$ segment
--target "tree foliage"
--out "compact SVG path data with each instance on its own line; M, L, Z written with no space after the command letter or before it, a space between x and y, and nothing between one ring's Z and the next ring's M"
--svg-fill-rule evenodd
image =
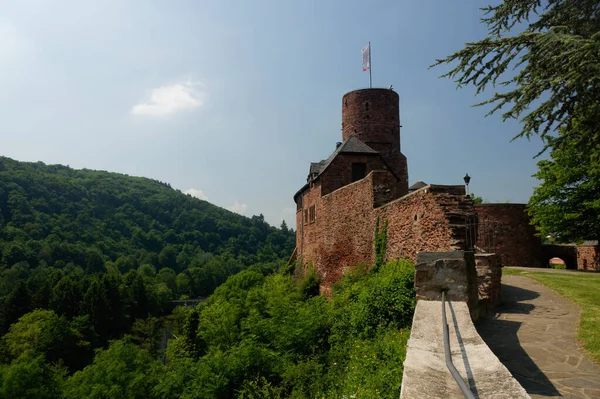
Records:
M374 398L395 396L402 377L402 367L415 304L414 267L407 261L385 263L379 270L354 269L333 287L331 298L307 295L305 280L281 273L266 276L256 271L246 270L231 277L205 302L193 309L179 308L172 315L135 320L132 335L111 342L106 349L98 349L92 362L78 371L68 370L61 366L64 354L79 346L87 347L82 340L90 330L85 328L85 320L78 318L70 322L49 310L36 310L22 317L2 339L2 353L9 354L0 365L0 391L5 397L78 398L265 398L347 397ZM156 344L161 329L170 337L166 351Z
M600 131L590 134L573 133L574 139L563 141L549 137L549 142L552 148L549 159L538 162L539 170L534 176L541 180L541 184L534 191L528 205L528 212L543 237L551 236L554 241L566 243L571 242L580 242L587 239L600 239L600 148L597 143L600 142Z
M170 186L153 180L97 171L77 170L58 165L47 166L41 163L23 163L0 156L0 360L10 365L29 352L41 357L48 365L61 364L71 373L88 365L93 357L93 349L106 348L110 342L130 333L134 334L134 341L154 355L158 353L157 332L172 309L172 299L207 297L230 276L246 269L256 270L261 276L277 270L292 251L295 244L294 233L283 224L281 229L270 227L261 215L249 218L228 211L174 190ZM15 363L15 372L26 370Z
M533 134L539 134L545 139L556 127L567 127L567 133L561 137L560 141L582 134L590 134L588 129L579 130L586 125L600 126L600 32L600 9L596 0L503 0L500 4L483 8L485 16L482 20L488 27L488 36L476 42L467 43L464 48L445 58L436 60L434 65L451 64L451 70L442 76L455 79L459 87L473 85L479 94L491 86L495 92L492 97L476 105L491 104L490 115L503 108L503 119L514 118L523 121L521 132L515 137L529 137ZM588 110L585 123L575 124L574 117L581 108ZM557 145L557 140L547 140L547 146Z

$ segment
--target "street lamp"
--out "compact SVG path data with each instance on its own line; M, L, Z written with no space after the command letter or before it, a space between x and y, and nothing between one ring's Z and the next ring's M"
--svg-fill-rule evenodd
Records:
M468 188L471 178L467 173L464 177L463 179L465 183L466 187L466 192L467 196L469 195L469 191Z

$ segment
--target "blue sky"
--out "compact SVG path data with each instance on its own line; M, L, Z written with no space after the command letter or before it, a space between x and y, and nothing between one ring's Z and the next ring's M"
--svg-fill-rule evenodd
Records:
M542 148L540 139L509 141L520 130L517 121L502 122L500 116L484 118L487 109L470 107L486 97L475 97L472 88L457 90L453 81L438 79L444 68L427 69L434 61L487 34L480 21L482 1L473 0L371 1L296 0L130 1L0 1L0 154L19 160L66 164L76 168L100 169L154 178L245 215L264 214L268 222L278 225L282 219L295 226L293 194L304 184L310 162L328 157L341 137L341 98L344 93L368 86L368 73L361 70L361 48L372 41L373 87L394 87L401 97L401 149L408 159L410 185L418 180L439 184L461 184L465 172L472 176L471 190L492 201L526 202L536 184L534 155Z

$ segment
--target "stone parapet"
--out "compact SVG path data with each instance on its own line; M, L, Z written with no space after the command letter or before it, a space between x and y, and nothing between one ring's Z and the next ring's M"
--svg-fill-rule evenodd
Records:
M501 298L501 289L502 267L501 257L496 254L475 254L475 262L477 275L479 316L481 317L498 304Z
M410 338L408 342L404 367L400 397L402 399L465 398L446 366L442 322L441 301L417 301ZM526 399L531 397L494 354L479 335L470 318L470 310L465 302L452 301L446 303L446 312L448 320L450 350L454 365L462 378L478 398L497 398Z
M419 252L416 257L415 276L415 287L417 300L431 300L440 301L442 290L446 293L447 300L467 302L473 320L478 319L478 292L477 275L474 256L473 252L457 251L450 252Z

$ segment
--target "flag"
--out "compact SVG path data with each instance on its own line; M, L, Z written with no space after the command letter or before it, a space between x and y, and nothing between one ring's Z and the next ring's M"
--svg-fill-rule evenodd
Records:
M371 70L370 69L370 43L362 49L362 65L363 71Z

